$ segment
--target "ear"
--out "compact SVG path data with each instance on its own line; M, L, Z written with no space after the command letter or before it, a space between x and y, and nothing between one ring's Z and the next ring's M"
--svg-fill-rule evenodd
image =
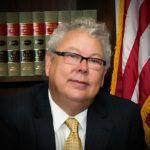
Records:
M45 58L45 72L46 76L49 76L49 72L51 64L52 59L51 61L51 55L46 53Z
M107 70L105 69L102 75L101 86L101 88L104 84L105 74L106 76Z

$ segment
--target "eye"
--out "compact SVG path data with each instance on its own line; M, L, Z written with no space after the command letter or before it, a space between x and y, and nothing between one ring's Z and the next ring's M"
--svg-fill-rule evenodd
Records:
M91 58L90 57L89 62L95 64L100 64L101 66L102 62L100 59L96 58Z
M79 59L81 57L77 54L73 53L68 52L70 53L66 53L66 56L69 57L73 58L74 59Z

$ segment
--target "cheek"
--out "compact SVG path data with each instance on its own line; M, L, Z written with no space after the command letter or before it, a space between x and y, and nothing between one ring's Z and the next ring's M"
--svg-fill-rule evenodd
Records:
M67 79L70 71L69 67L65 66L67 65L61 64L54 64L56 65L52 65L52 66L49 73L50 73L50 76L57 81L62 83L63 81L64 83Z
M103 84L104 76L104 72L99 72L101 73L97 72L99 73L92 74L90 79L93 86L93 87L98 88Z

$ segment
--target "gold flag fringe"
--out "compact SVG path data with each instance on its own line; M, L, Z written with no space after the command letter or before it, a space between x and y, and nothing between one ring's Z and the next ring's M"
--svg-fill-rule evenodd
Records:
M145 133L145 140L148 147L149 149L150 147L150 124L148 124L147 119L150 119L149 116L150 118L150 95L145 101L141 109L141 114L143 122L143 125Z
M112 76L111 85L110 89L111 89L110 93L114 95L116 90L117 76L118 72L119 60L121 48L122 42L123 23L124 9L124 0L120 0L119 3L119 13L118 22L117 29L118 27L117 33L117 37L115 50L114 59L113 72Z

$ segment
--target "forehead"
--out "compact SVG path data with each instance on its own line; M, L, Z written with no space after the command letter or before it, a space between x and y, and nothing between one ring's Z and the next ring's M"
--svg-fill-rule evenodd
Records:
M61 39L58 45L57 49L70 49L68 48L73 47L81 51L88 52L97 53L102 55L103 51L103 47L101 41L97 38L93 37L84 29L76 29L72 30L64 34L63 38Z

